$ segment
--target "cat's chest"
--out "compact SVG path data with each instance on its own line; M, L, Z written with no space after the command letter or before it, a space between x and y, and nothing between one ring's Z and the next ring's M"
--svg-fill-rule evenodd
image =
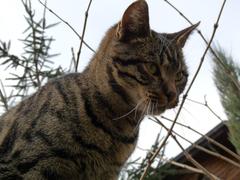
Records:
M89 178L87 179L100 180L106 180L104 179L113 180L117 180L120 172L125 163L133 151L135 147L135 144L118 144L112 149L111 153L101 157L100 159L96 158L96 157L92 159L93 162L89 164L94 164L94 171L94 175L89 175ZM93 166L90 166L88 172L92 171Z
M117 145L116 146L115 152L114 152L112 157L115 162L120 165L123 166L126 161L132 153L134 150L135 149L137 140L133 143L129 143L123 144L125 143L120 143Z

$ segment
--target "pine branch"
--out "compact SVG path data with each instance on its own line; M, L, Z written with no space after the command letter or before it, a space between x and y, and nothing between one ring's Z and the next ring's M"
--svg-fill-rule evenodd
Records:
M230 133L230 139L233 144L239 153L240 151L240 133L239 135L240 127L240 110L239 112L240 106L240 91L236 85L235 82L239 83L240 75L240 69L239 65L235 64L232 58L232 57L226 55L226 53L220 48L216 48L215 50L218 55L222 59L224 64L231 70L231 77L233 78L229 78L222 69L222 68L219 63L217 63L214 56L213 57L213 61L215 62L214 69L214 81L218 90L222 104L225 110L227 116L229 120L228 126ZM234 78L234 81L231 79Z
M8 103L7 101L8 107L10 104L9 102L15 102L16 99L23 98L28 95L30 91L35 90L41 87L43 83L50 79L61 75L64 73L62 68L60 66L56 68L51 67L53 63L50 59L58 55L59 54L50 54L50 48L51 44L54 39L52 37L48 37L46 34L47 29L54 27L57 23L51 24L46 24L46 9L44 9L42 17L37 21L35 17L36 12L32 9L31 0L21 0L25 10L26 14L25 19L28 26L23 33L27 36L20 41L24 44L24 51L21 56L15 55L9 53L11 45L10 41L8 43L0 41L0 60L2 60L1 65L5 66L9 73L10 77L6 78L6 80L10 80L15 83L11 85L12 91L11 96L7 97Z

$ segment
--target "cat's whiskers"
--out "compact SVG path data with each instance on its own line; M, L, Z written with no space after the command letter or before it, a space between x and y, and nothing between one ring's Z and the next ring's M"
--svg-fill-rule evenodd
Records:
M151 107L151 116L155 115L154 114L155 102L154 100Z
M138 108L137 106L135 112L134 116L134 120L136 120L138 110L137 112L137 108Z
M151 107L151 99L149 99L148 108L147 106L146 116L149 116L151 112L150 113ZM150 110L149 111L149 109L150 109Z
M136 128L135 126L134 131L135 133L137 129L138 131L141 122L145 115L149 105L149 98L143 100L146 100L146 104L145 102L144 107L140 116L137 123Z
M146 104L141 114L140 119L143 119L145 115L149 114L148 113L148 112L150 101L149 97L146 102Z
M114 120L118 120L122 118L126 117L131 114L131 113L135 111L135 115L136 117L137 110L140 105L146 100L144 98L140 100L135 107L125 114L119 117L112 119Z

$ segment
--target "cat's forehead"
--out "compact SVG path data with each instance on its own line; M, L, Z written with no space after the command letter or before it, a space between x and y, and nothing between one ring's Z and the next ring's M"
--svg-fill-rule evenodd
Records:
M161 46L175 46L175 42L174 39L169 38L169 36L165 33L156 33L155 35L155 39L156 37L159 44L160 42Z
M171 39L165 34L156 33L154 32L151 37L146 40L146 44L141 47L144 47L139 49L144 53L156 54L156 53L160 55L164 50L165 49L169 49L170 51L181 50L176 44L176 42L172 39ZM143 48L147 49L147 51L143 50ZM174 53L176 52L171 52Z

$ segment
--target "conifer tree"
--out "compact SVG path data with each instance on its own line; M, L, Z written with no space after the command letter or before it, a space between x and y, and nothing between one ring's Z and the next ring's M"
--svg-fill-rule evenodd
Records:
M227 117L229 121L228 123L228 127L230 132L230 139L233 144L239 153L240 153L240 81L239 83L240 77L240 68L239 64L236 63L231 56L227 55L225 51L221 48L216 46L215 51L221 62L214 56L211 58L213 58L214 66L214 81L217 88L220 96L221 102L225 110Z

